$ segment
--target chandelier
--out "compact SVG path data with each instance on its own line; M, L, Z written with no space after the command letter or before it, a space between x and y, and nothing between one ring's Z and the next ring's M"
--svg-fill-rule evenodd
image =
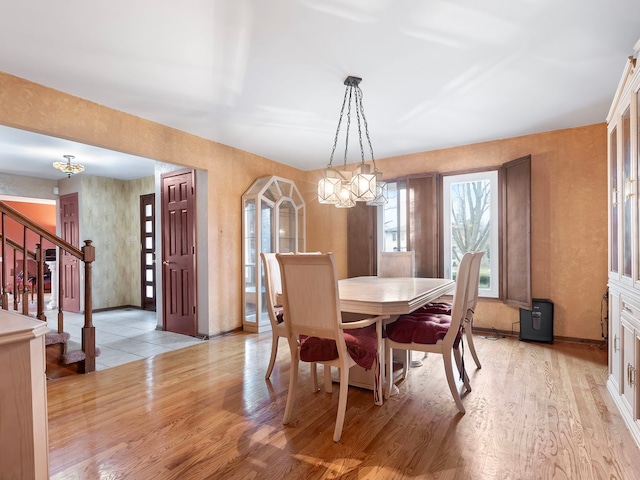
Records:
M70 163L75 157L72 155L63 155L63 157L67 159L67 162L54 162L53 167L68 175L68 179L73 174L79 173L85 170L85 168L83 165L75 163Z
M318 184L318 202L325 204L332 204L339 208L349 208L355 206L357 201L365 202L369 205L384 205L387 201L387 189L386 182L381 181L382 174L377 170L362 101L362 91L359 86L362 79L358 77L348 76L343 83L346 87L344 97L329 163ZM353 104L357 121L358 135L361 157L361 163L353 173L346 169L351 122L352 104ZM346 106L346 122L344 160L343 170L339 170L333 167L333 160L345 111ZM371 167L365 163L365 157L362 132L363 128L373 164L373 173Z

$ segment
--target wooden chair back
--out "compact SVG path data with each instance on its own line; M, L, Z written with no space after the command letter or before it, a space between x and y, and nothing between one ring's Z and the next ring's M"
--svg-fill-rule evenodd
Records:
M469 284L470 275L474 258L474 254L470 253L465 253L460 263L456 277L456 282L451 313L451 324L443 340L443 348L451 348L455 341L465 317L467 309L467 298L469 290ZM478 265L481 257L477 257Z
M467 308L465 313L468 317L469 311L472 316L477 304L479 293L478 294L479 286L480 270L482 258L485 252L481 251L479 252L473 252L472 262L471 264L469 276L469 284L468 282L469 289L467 293Z
M266 302L267 309L272 329L276 328L278 323L277 318L277 311L279 307L277 300L277 295L282 292L282 288L280 272L280 268L275 253L267 253L261 252L260 254L263 264L264 279Z
M415 251L403 251L401 252L380 252L378 266L378 276L383 277L415 277Z
M339 355L347 355L344 337L339 326L341 322L339 299L337 271L333 254L286 255L276 254L281 270L282 286L285 323L292 339L296 339L301 335L331 339L335 340L338 348Z

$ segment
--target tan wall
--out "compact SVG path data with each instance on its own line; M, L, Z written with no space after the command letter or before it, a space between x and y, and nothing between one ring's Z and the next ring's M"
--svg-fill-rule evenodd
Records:
M208 203L209 295L208 304L210 335L241 326L241 195L258 176L271 174L293 179L307 202L307 250L334 251L338 262L340 278L346 277L346 211L316 203L315 192L319 171L305 172L244 152L55 91L0 72L0 124L61 137L174 164L208 170ZM555 335L600 340L600 300L606 288L607 251L606 128L604 124L590 126L411 155L378 161L378 166L386 178L412 173L455 170L496 165L527 154L532 154L532 231L533 295L537 298L550 298L555 304ZM518 320L518 310L493 302L482 302L478 308L476 325L507 330ZM218 228L223 228L223 236L218 235Z
M420 153L376 161L378 166L387 179L408 174L438 171L445 172L481 167L491 167L528 154L532 155L532 297L550 299L554 304L555 335L569 337L601 340L600 305L607 281L607 176L606 123L595 125L435 151ZM309 249L327 250L334 245L343 245L346 240L346 216L343 211L309 201L315 208L309 208ZM476 326L511 331L512 323L519 321L519 310L494 301L479 304L476 315ZM346 276L346 255L339 257L341 277ZM319 178L320 172L309 172L309 178Z
M306 175L299 170L214 142L167 127L29 82L25 80L0 72L0 124L64 138L160 161L209 171L208 180L208 245L209 257L207 266L209 279L208 315L209 331L204 333L211 335L241 327L241 196L257 177L270 174L286 177L299 184ZM223 237L218 235L218 228L223 228Z

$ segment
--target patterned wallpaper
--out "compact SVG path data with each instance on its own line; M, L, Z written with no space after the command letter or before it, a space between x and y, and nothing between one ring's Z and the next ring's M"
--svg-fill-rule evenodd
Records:
M139 195L154 193L154 177L147 177L131 181L124 181L110 178L82 175L81 180L79 206L80 212L81 240L91 239L96 249L96 259L92 268L93 286L93 309L99 309L132 305L141 306L140 281L140 242Z
M45 179L0 173L0 194L54 200L58 198L54 193L54 189L59 183L55 180Z

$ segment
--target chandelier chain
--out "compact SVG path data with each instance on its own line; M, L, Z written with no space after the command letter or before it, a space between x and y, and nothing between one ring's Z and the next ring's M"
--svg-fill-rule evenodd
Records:
M363 121L366 136L370 151L373 165L374 169L374 173L378 171L376 166L374 154L368 128L368 124L366 118L362 99L363 95L360 87L357 87L359 92L360 100L360 109ZM362 155L364 163L364 152Z
M364 149L362 140L361 119L361 107L362 103L361 99L362 93L360 87L356 87L355 103L356 107L356 112L358 124L358 135L360 147L361 155L361 160L364 165L364 161L365 163L364 156Z
M347 98L349 91L349 87L346 87L345 90L342 107L341 107L339 119L334 141L329 163L328 168L331 168L332 166L334 155L337 145L340 129L341 124L343 117L344 109L346 104Z
M347 160L348 145L349 139L349 135L351 119L351 108L353 88L351 85L347 87L349 94L347 113L347 122L345 136L345 141L344 160L343 164L346 170Z

